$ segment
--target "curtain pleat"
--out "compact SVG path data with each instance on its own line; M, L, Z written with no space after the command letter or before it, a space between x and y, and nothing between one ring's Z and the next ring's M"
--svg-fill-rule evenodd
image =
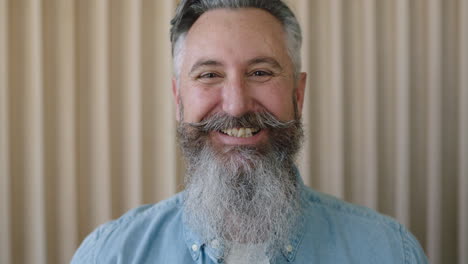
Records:
M468 93L468 49L465 47L468 47L468 1L461 1L459 8L459 16L458 16L460 28L459 43L459 64L459 96L458 100L459 112L459 131L458 138L459 142L458 159L459 164L458 165L458 208L459 212L458 217L458 243L459 263L468 263L468 175Z
M141 93L140 76L141 68L140 57L141 59L140 31L141 3L138 1L123 1L123 7L124 13L122 17L123 37L122 41L125 48L122 53L125 61L123 62L124 68L123 72L125 72L123 84L124 84L123 91L125 100L123 104L123 112L125 119L123 130L125 131L124 142L125 147L123 153L125 153L124 161L126 165L125 172L125 185L128 192L128 202L125 209L130 209L142 203L142 197L141 158Z
M442 181L441 185L442 193L442 213L441 224L444 229L441 233L441 245L448 244L456 244L458 232L457 225L457 206L452 206L457 204L457 170L458 166L457 157L458 135L457 122L459 114L458 111L458 73L457 69L459 60L457 34L458 36L457 16L457 12L459 5L457 1L444 1L442 8L442 13L445 18L442 23L442 80L443 86L441 99L442 103L442 135L443 144L442 145ZM457 247L445 248L441 251L441 257L445 262L452 263L456 262L458 253Z
M377 183L376 149L377 136L376 115L376 80L375 75L376 55L375 42L376 38L374 13L375 5L374 0L361 0L359 1L347 1L343 2L345 10L350 10L344 16L344 36L343 43L348 43L343 46L344 52L344 58L343 65L350 65L350 70L344 72L343 90L344 98L348 98L344 103L344 127L343 131L345 139L345 168L343 173L345 178L346 198L353 202L377 209L376 191ZM368 183L363 186L362 182Z
M95 226L105 221L111 217L111 204L110 145L109 110L109 62L108 55L109 51L108 30L108 18L109 14L108 1L104 0L87 2L85 11L87 16L88 22L84 37L87 43L87 49L85 54L78 56L87 56L87 65L81 65L85 76L84 80L86 84L79 88L86 89L86 93L79 106L80 110L85 109L83 118L84 132L83 138L84 142L80 142L82 148L83 173L82 185L87 191L81 192L80 202L87 201L83 204L86 208L90 222L86 226L90 227Z
M375 105L376 101L375 78L375 65L376 59L374 21L373 13L376 4L372 1L343 1L343 9L350 12L343 12L343 43L347 43L343 47L343 65L349 65L349 71L343 71L343 97L349 100L343 100L343 109L344 115L343 119L344 153L344 169L343 173L344 179L345 197L353 202L365 205L372 208L376 208L375 190L377 186L376 169L376 147ZM366 186L358 183L362 181L368 182ZM348 155L348 153L355 153L355 155Z
M11 180L9 176L10 174L10 163L9 150L10 146L9 137L9 93L8 89L9 79L8 81L9 73L7 64L8 58L8 21L9 19L8 4L7 0L0 0L0 263L11 263L11 227L10 216L11 208L10 192Z
M427 56L427 71L426 78L428 79L427 84L427 123L427 150L428 204L429 204L427 217L428 225L428 230L433 231L428 233L427 249L429 258L435 260L440 259L441 223L441 201L442 197L440 185L441 181L441 104L440 100L441 96L441 16L441 3L437 0L432 0L428 2L426 18L425 22L429 24L426 41L427 45L427 53L423 55Z
M175 114L172 93L172 64L170 51L169 32L169 22L173 15L176 6L175 1L142 1L142 29L145 40L142 44L145 51L142 55L143 92L142 101L144 121L143 130L144 175L145 182L149 183L144 185L145 202L165 199L183 188L182 179L184 171L182 161L176 145Z
M43 93L44 89L43 84L42 28L41 15L42 7L38 1L30 0L22 3L24 22L23 34L22 38L25 43L23 60L20 62L23 69L23 99L21 103L24 116L20 117L25 134L21 153L24 160L23 169L23 181L21 185L24 189L23 211L24 221L24 227L17 226L18 229L22 229L24 239L24 261L28 263L41 263L45 264L47 260L46 244L40 242L49 239L46 235L45 194L44 190L45 186L44 163L44 137L43 128L44 116Z
M141 40L141 28L140 24L141 12L141 1L112 1L110 9L112 13L110 26L111 36L110 50L111 58L111 84L109 88L111 94L111 115L116 118L111 132L112 142L112 155L118 155L119 164L112 164L112 176L120 179L122 184L114 197L122 196L126 198L120 201L121 207L116 211L128 210L142 203L142 176L141 149L142 145L141 94Z
M409 21L409 0L396 0L391 23L395 25L394 47L394 69L390 70L395 74L391 77L394 80L393 87L395 91L392 112L394 112L394 132L393 136L395 140L391 143L395 146L394 152L395 189L399 191L395 198L395 216L405 225L409 225L409 157L409 140L408 142L409 133L409 43L408 39L409 35L408 21Z
M67 263L84 237L96 227L141 204L158 202L183 189L184 164L177 146L174 105L172 95L172 72L168 25L178 1L80 0L0 0L0 263ZM308 74L303 120L306 137L298 164L306 184L316 189L388 214L408 226L422 244L432 263L468 263L468 97L468 0L462 0L288 0L301 22L304 36L303 68Z
M55 88L57 99L57 110L55 113L57 120L57 139L56 144L57 156L57 160L55 192L57 193L56 210L57 213L56 238L55 248L51 254L56 253L56 263L62 263L67 261L74 252L76 245L80 241L78 237L78 195L76 186L78 182L77 177L82 175L77 175L77 158L76 105L76 56L75 29L74 25L75 19L75 8L73 0L55 0L56 5L55 12L55 37L57 48L55 83Z
M338 0L324 0L318 2L319 30L318 34L322 37L314 39L318 42L320 50L318 56L318 71L315 77L318 86L328 88L319 90L321 99L319 102L319 148L320 153L319 158L320 165L319 172L319 182L323 190L338 197L344 198L343 157L343 112L342 108L343 104L343 98L342 45L342 1Z

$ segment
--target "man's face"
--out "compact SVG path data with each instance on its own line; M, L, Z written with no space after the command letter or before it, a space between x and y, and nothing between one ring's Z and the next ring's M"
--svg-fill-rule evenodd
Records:
M295 80L293 64L287 52L284 31L279 21L270 14L260 9L244 9L233 10L223 9L210 11L204 14L197 20L188 33L185 42L178 82L173 80L173 88L179 120L183 104L182 118L184 122L190 123L199 122L217 113L222 113L235 117L240 117L247 113L265 111L269 112L281 121L288 121L300 117L295 115L294 99L297 103L297 112L300 116L302 108L305 80L305 73L301 74L298 80ZM256 145L267 141L269 134L268 128L258 132L248 130L242 135L233 131L211 131L209 137L213 144L218 146L241 145Z
M181 59L181 67L178 80L173 80L173 89L177 105L179 122L177 131L179 140L187 165L184 211L184 221L206 239L217 237L229 245L232 241L250 244L267 243L272 253L287 243L290 228L294 227L299 214L298 186L294 166L294 159L299 149L303 134L300 120L305 82L305 73L296 81L291 60L288 55L282 26L271 14L258 9L239 9L235 10L220 9L204 13L192 27L186 37ZM275 196L275 203L270 201Z

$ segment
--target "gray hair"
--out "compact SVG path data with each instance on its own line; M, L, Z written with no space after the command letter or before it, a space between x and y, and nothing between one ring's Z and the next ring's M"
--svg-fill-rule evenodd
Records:
M174 69L174 75L178 78L180 71L181 61L185 37L187 33L198 18L204 13L210 10L224 8L230 9L247 8L257 8L265 10L278 19L281 23L285 32L286 43L289 56L293 64L295 77L298 78L301 68L301 62L300 51L302 43L302 35L300 26L295 16L288 6L281 0L182 0L177 7L175 16L171 21L170 40L171 40Z

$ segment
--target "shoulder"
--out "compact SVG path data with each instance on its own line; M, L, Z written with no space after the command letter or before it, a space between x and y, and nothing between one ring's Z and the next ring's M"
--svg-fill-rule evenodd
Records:
M329 243L329 246L334 248L335 252L339 252L343 249L352 249L351 252L373 252L367 256L367 258L374 258L380 263L427 263L427 260L421 247L416 239L404 226L394 219L390 217L379 213L369 208L349 203L327 194L318 192L306 187L302 196L306 209L306 228L313 233L316 239L317 235L323 241ZM307 243L307 235L304 241ZM344 256L348 253L343 251Z
M182 206L183 200L183 193L179 193L167 199L154 204L143 205L139 207L133 209L127 212L119 218L110 222L106 223L102 228L109 229L124 227L129 227L129 225L137 224L142 223L149 221L168 220L179 216L180 210Z
M183 201L183 192L156 204L144 205L129 211L117 219L104 224L95 229L82 243L72 259L72 263L103 263L97 260L101 256L116 256L120 254L126 255L126 258L135 253L134 249L142 246L157 245L158 241L154 241L153 237L166 237L170 232L170 236L177 236L180 230L181 220L181 209Z
M331 214L335 216L341 216L338 218L347 220L352 219L359 222L372 223L376 223L384 225L390 228L399 229L400 225L397 221L390 217L379 213L374 210L367 207L347 202L331 195L319 192L306 187L304 190L303 200L304 200L308 209L317 212Z
M117 219L109 222L96 229L97 236L108 235L116 230L122 231L125 230L134 232L142 228L146 229L150 226L158 225L157 226L169 224L173 221L178 221L180 217L181 209L183 201L182 193L181 193L155 204L144 205L133 209L129 211Z

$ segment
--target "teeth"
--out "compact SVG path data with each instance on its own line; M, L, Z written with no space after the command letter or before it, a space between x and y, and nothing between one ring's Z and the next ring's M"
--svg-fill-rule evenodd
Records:
M222 132L230 136L237 137L249 137L254 136L252 135L260 130L261 129L255 128L234 128L230 129L226 129L222 130Z
M239 137L244 137L245 133L245 128L240 128L237 135Z

